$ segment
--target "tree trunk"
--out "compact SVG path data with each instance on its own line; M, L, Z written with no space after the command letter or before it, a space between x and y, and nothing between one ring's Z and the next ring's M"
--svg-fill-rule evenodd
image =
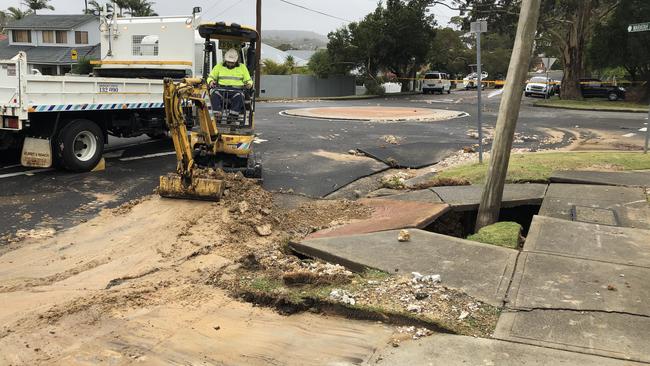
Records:
M582 99L580 84L580 80L583 76L584 64L584 55L586 47L586 42L590 28L593 6L593 0L584 0L579 2L576 11L571 19L568 28L568 32L563 49L564 74L561 87L561 99Z

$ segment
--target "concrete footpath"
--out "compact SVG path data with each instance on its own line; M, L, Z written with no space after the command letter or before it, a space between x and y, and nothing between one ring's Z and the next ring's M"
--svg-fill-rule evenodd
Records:
M392 365L482 364L491 365L628 365L650 362L650 217L650 205L646 199L646 173L630 174L564 172L555 174L563 180L578 183L552 183L548 185L509 185L504 196L504 207L542 205L539 214L533 217L527 238L521 250L507 249L411 228L411 241L403 244L397 241L398 230L365 233L334 229L318 240L318 232L312 238L290 245L298 253L338 263L358 272L370 267L401 275L412 271L440 275L445 286L458 289L482 301L500 307L502 311L492 340L439 334L378 352L370 363ZM443 205L449 205L452 211L474 210L481 187L461 187L441 187L381 198L392 201L414 201L431 208L429 213L434 220L444 216ZM374 226L372 217L364 226Z

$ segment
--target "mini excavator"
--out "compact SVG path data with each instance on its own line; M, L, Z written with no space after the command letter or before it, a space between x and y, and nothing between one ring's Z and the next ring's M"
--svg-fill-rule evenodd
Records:
M241 172L245 177L261 179L262 173L261 163L252 149L255 137L254 130L255 95L254 90L243 90L245 103L245 111L234 118L229 112L230 103L227 90L219 90L218 86L210 91L206 81L212 66L217 63L215 41L239 48L240 59L245 61L251 75L254 75L257 65L255 56L258 33L253 29L235 24L220 23L199 25L198 31L204 41L204 62L202 78L187 78L177 81L168 78L164 80L164 105L166 116L166 123L172 137L177 159L177 172L161 176L158 191L162 197L218 201L221 197L224 189L223 172ZM208 106L210 92L223 92L224 96L220 112L210 111Z

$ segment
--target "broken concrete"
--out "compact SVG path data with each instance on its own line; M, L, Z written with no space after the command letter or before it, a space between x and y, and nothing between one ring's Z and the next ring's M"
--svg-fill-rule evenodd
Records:
M444 202L450 204L455 211L464 211L477 210L479 205L483 189L483 185L473 185L469 186L457 186L435 187L430 189L441 197ZM545 196L547 185L543 184L506 184L504 190L502 202L502 208L508 208L526 205L540 205Z
M353 235L406 228L424 228L430 224L443 214L449 210L449 206L445 204L421 202L409 200L399 200L384 198L376 198L374 199L362 199L358 201L364 205L373 208L373 213L369 219L357 220L348 224L334 227L319 231L308 236L308 239Z
M402 342L399 347L388 347L376 353L367 364L371 365L444 365L448 366L485 365L516 366L576 365L585 366L589 365L610 366L617 366L632 365L630 362L586 354L556 350L510 342L489 339L443 334L435 334L414 341Z
M422 185L428 183L432 180L434 179L437 174L437 172L430 172L415 177L410 179L408 179L404 182L404 186L409 189L416 189Z
M438 195L432 191L428 189L419 190L387 196L383 197L388 199L395 200L413 201L431 203L444 203L442 199Z
M639 267L537 253L525 252L519 256L516 270L508 296L511 309L570 309L587 311L620 312L650 316L650 304L647 300L650 296L650 269Z
M463 146L457 143L425 142L416 142L418 143L361 148L360 151L369 156L381 161L390 166L396 168L406 168L417 169L435 164L457 152Z
M565 220L540 216L534 216L524 248L525 251L560 255L578 258L650 268L650 231L630 228L611 227L592 224L571 222Z
M613 226L618 226L618 220L614 211L615 210L580 206L577 205L573 207L572 217L574 221L582 223L589 223Z
M639 187L650 187L650 171L622 171L610 172L588 171L557 171L552 173L550 178L551 182L556 183L588 184L616 186Z
M368 268L375 268L389 273L406 274L417 272L424 274L441 274L442 284L448 287L458 289L484 302L497 306L501 305L519 253L515 250L488 245L428 232L416 229L410 230L411 241L406 243L397 242L399 231L388 231L369 234L308 240L297 243L290 243L291 248L301 254L322 259L326 261L343 265L352 270L360 272Z
M534 310L529 312L505 312L501 314L494 337L499 339L551 348L644 362L650 362L650 318L626 314L595 312ZM593 364L602 364L598 362Z
M650 207L646 199L643 189L639 188L568 184L551 184L548 189L540 211L539 215L569 220L574 220L575 206L579 206L614 210L619 226L646 229L650 229Z

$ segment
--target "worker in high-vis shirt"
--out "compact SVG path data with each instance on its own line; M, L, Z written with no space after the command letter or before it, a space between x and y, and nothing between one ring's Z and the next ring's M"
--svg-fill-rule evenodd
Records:
M243 88L250 89L254 86L248 70L244 64L239 63L239 53L234 49L229 49L224 56L224 62L215 66L208 77L207 81L211 91L211 100L213 111L218 113L222 113L224 108L224 102L230 99L230 114L234 119L238 119L240 115L244 113L244 99Z

